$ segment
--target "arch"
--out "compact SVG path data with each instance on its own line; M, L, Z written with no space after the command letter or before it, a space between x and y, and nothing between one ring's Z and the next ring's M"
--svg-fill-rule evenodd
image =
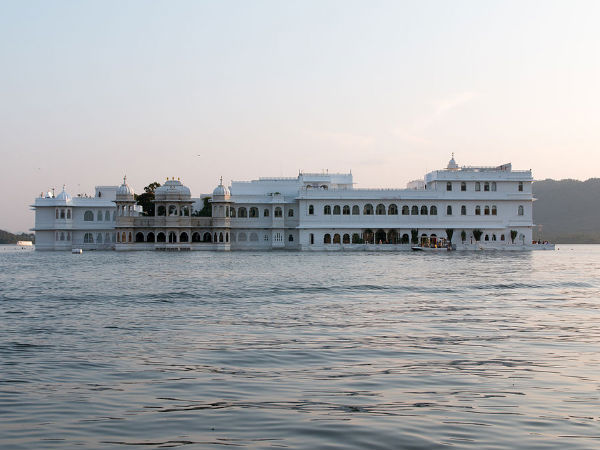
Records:
M274 217L279 218L281 218L283 216L283 212L281 207L277 206L279 207L275 207L274 213Z
M448 191L452 191L452 184L449 180L446 185L446 190Z
M414 205L413 205L411 209L411 215L417 215L419 214L419 210L418 206Z
M331 206L329 205L325 205L323 209L323 214L326 215L331 215Z
M127 233L123 232L121 234L121 243L126 243L126 234Z
M401 238L401 243L404 244L408 244L410 239L408 234L406 233L404 233Z
M236 216L236 210L232 207L229 208L230 213L229 213L231 218L235 218Z
M166 209L164 205L159 205L156 211L156 215L159 216L166 216Z
M137 243L144 242L144 236L142 232L137 232L135 236L135 242Z
M205 232L203 235L202 241L206 243L207 242L212 242L212 237L210 232Z
M253 242L257 242L258 241L258 237L257 233L253 232L252 232L249 237L249 240Z
M97 221L102 221L103 219L103 215L102 211L98 210L100 211L97 211ZM64 210L62 214L64 215Z
M220 232L219 235L219 241L220 243L224 242L224 237L222 232Z
M161 232L157 233L156 242L162 242L162 243L166 242L166 237L165 233Z
M345 215L350 215L350 206L348 205L344 205L342 209L342 214Z
M433 205L430 208L430 215L437 215L437 206Z
M291 207L288 211L288 217L294 217L294 209L291 209Z
M374 232L370 229L366 229L363 233L363 239L365 243L374 243Z
M247 209L244 207L240 207L239 209L238 207L237 216L240 218L246 218L248 214L247 213Z
M402 215L409 215L410 211L410 210L408 206L409 205L403 205L402 208Z
M96 242L98 243L102 243L103 241L102 237L102 233L98 233L96 238ZM61 240L63 240L63 236L61 234Z
M428 210L427 206L423 205L421 207L420 214L422 215L426 215L428 214Z
M376 210L376 215L385 215L386 213L386 209L385 205L382 204L378 204L376 207L375 212Z
M496 214L497 216L497 207L496 205L492 205L491 212L491 214L495 216Z
M190 216L190 210L189 206L186 205L182 207L181 211L181 215L184 216ZM229 209L227 207L226 214L228 216Z
M146 237L146 242L155 242L155 236L153 232L149 232Z
M475 191L481 191L481 184L480 182L476 182L475 185Z
M192 241L190 241L194 243L198 242L201 242L201 237L199 232L194 232L192 235Z
M89 210L86 210L84 214L84 221L93 221L94 217L93 212Z
M466 215L467 213L466 205L462 205L461 208L461 215Z
M397 244L398 242L398 234L396 230L390 230L387 234L387 240L389 244Z
M216 231L213 235L213 242L216 242L214 243L218 242L218 237Z
M495 181L491 183L491 191L496 191L497 189L497 184Z
M524 207L521 205L519 205L518 208L518 214L519 216L523 216L524 214Z
M369 203L365 205L363 209L363 214L366 215L373 215L373 208L372 204Z
M384 230L380 229L375 233L375 243L378 244L387 243L387 238L386 233Z
M129 232L128 235L128 242L132 242L133 238L132 240L132 232Z
M475 208L475 215L481 215L481 208L478 204Z
M256 218L259 216L259 212L257 207L251 207L250 209L249 207L249 212L248 216L251 218Z
M360 215L360 209L358 205L353 205L352 210L352 215Z
M168 208L168 216L177 216L178 214L176 205L169 205Z
M388 208L388 215L398 215L398 208L396 204L390 204Z
M313 205L309 205L308 212L309 215L313 215L314 213L314 207Z
M486 205L484 208L484 215L490 215L490 209L489 205Z
M245 232L241 232L239 233L238 234L238 241L243 242L247 241L247 236Z
M333 237L333 244L339 244L341 243L341 239L340 234L335 233Z
M67 209L67 217L65 218L70 219L71 219L71 209L69 209L71 208ZM110 217L108 212L107 210L106 220L109 221L110 219Z
M487 234L485 234L485 238L484 239L485 241L489 241L489 235Z
M93 234L88 232L84 234L84 243L92 243L94 242L93 238Z
M66 213L64 209L61 209L60 212L60 217L61 219L65 219L66 217Z
M505 235L503 234L501 234L500 239L502 241L506 240L505 239Z
M492 241L496 241L497 239L496 234L492 234Z
M357 244L361 243L361 239L359 234L357 233L353 233L352 238L352 242L353 244Z
M466 182L462 181L464 182L461 182L461 191L463 191L463 192L467 190L467 187Z
M447 205L447 210L446 214L448 215L452 215L453 211L452 212L452 207L451 205Z
M179 242L188 242L189 238L187 232L181 232L179 236Z
M343 235L342 239L342 243L345 244L350 244L350 235L346 233L346 234Z
M265 217L269 217L270 216L270 212L269 208L265 208L263 212L263 216Z
M177 237L175 232L174 231L170 231L168 234L168 242L171 243L176 243L177 241Z
M288 242L293 242L294 240L293 235L291 234L289 234L288 238Z
M324 235L323 242L325 244L330 244L331 242L331 235L328 233Z
M490 190L490 184L489 182L485 182L484 185L484 190L485 192L489 192Z
M333 214L336 215L340 215L341 213L341 209L339 205L335 205L333 208Z

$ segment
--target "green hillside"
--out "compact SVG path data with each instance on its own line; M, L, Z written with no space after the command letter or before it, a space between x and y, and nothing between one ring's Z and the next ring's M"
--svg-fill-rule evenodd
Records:
M34 241L34 234L29 234L25 233L15 234L2 230L0 230L0 244L14 244L18 241Z

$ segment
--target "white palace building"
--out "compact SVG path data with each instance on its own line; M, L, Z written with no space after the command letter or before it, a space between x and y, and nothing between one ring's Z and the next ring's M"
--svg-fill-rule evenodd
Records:
M423 180L411 181L405 189L355 189L352 174L303 173L291 178L262 178L250 181L233 181L229 188L220 183L210 196L192 197L190 190L178 180L171 179L155 190L155 216L145 216L134 198L134 193L125 178L121 186L97 186L93 197L70 195L64 190L56 196L51 192L41 195L32 206L35 211L36 250L68 250L79 248L86 250L263 250L280 249L309 251L314 250L410 250L415 244L430 247L451 245L458 250L479 249L521 250L540 248L532 243L532 170L513 170L510 163L494 167L459 167L453 157L445 169L428 172ZM206 197L210 197L212 217L197 216Z

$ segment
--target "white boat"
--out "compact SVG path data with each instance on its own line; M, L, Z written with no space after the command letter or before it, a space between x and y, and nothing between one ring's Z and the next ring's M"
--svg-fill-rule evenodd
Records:
M33 246L33 242L31 241L17 241L16 245L19 246Z
M84 251L80 248L73 248L72 250L72 254L82 254L83 252Z

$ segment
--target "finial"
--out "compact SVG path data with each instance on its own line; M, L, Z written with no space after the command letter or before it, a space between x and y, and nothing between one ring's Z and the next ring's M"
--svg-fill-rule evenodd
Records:
M454 159L454 152L452 152L452 159Z
M63 190L64 192L66 188L66 184L63 184Z
M123 184L126 184L126 175L124 175L123 180Z
M221 175L220 180L220 186L224 185L223 184L223 179Z

